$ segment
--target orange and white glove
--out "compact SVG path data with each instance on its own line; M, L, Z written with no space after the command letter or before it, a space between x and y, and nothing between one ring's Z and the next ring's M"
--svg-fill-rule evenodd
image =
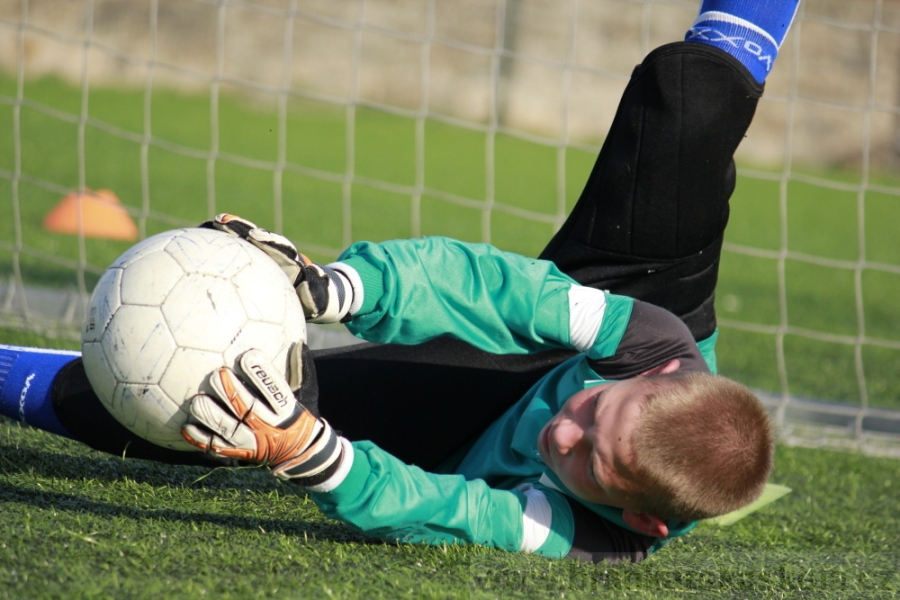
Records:
M313 262L298 251L292 242L282 235L258 227L252 222L232 214L221 213L212 220L201 223L198 227L215 229L241 237L263 251L277 263L289 278L302 304L307 321L315 323L331 323L348 321L362 302L362 289L361 282L354 286L353 275L340 268L340 264L322 265Z
M340 466L344 445L326 420L315 416L296 399L290 384L260 350L249 350L239 357L240 377L230 368L219 368L208 378L212 393L197 395L190 403L190 420L182 429L182 435L187 442L202 450L211 452L218 456L269 466L274 475L307 486L317 485L332 476ZM303 384L297 377L311 377L309 370L302 368L302 361L307 360L305 344L298 344L302 349L293 351L292 370L288 375L302 392Z

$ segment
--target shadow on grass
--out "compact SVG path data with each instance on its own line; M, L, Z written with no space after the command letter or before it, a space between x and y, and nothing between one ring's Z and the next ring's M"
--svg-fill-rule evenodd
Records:
M148 461L110 458L92 453L79 456L5 445L0 445L0 473L10 475L21 473L32 474L41 478L84 481L89 480L104 483L129 482L172 489L187 488L194 490L251 492L266 494L276 491L289 495L305 496L305 491L273 478L263 467L210 469L160 464ZM288 513L283 517L260 518L251 516L171 509L155 509L144 505L145 501L135 499L134 504L121 504L91 498L84 495L55 492L6 482L0 484L0 502L23 503L39 508L89 514L104 518L123 517L135 520L160 520L183 523L206 523L229 528L264 531L300 537L312 536L320 540L374 544L383 543L355 533L342 524L295 519ZM217 505L223 505L222 499L214 499Z
M262 528L266 532L298 537L311 537L319 540L345 543L349 541L366 544L381 545L379 541L366 538L337 523L317 522L300 519L259 518L250 516L205 512L195 512L165 508L156 509L143 506L118 504L85 497L80 495L46 491L22 486L8 484L0 486L0 501L4 502L28 504L36 508L92 515L102 518L125 518L137 521L152 520L183 524L209 524L225 528L258 531Z
M73 454L15 446L0 445L0 471L7 473L33 473L43 477L82 480L86 479L104 482L114 482L127 480L152 486L179 487L214 490L235 489L259 492L268 492L278 489L290 493L303 494L302 490L277 480L263 467L223 467L213 468L159 463L147 460L116 457L98 452L79 445Z

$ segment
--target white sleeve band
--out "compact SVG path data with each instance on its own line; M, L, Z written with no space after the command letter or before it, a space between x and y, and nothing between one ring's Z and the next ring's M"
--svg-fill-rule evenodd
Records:
M305 488L315 492L330 492L337 488L346 478L352 466L354 458L354 452L352 444L346 438L338 437L343 449L343 454L340 465L335 473L325 481L317 485Z
M569 311L569 336L572 347L581 352L586 352L593 346L602 322L606 306L606 296L603 291L585 286L573 285L568 291Z
M356 270L345 263L339 262L335 262L325 265L346 278L350 285L352 295L352 299L348 314L353 315L359 310L363 303L364 297L364 288L360 277Z
M552 521L552 508L544 493L532 487L527 487L523 492L527 500L523 518L523 532L520 552L532 553L538 550L548 538Z

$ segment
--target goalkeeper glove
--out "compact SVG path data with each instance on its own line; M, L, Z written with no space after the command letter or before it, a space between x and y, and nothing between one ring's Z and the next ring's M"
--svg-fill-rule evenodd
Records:
M339 469L343 455L343 444L328 422L315 416L297 401L291 386L261 351L253 349L244 353L239 360L243 381L229 368L219 368L208 378L212 393L198 395L190 403L190 420L182 429L182 435L187 442L200 449L220 456L269 466L277 477L294 481L305 486L317 485L329 479ZM289 376L302 393L314 384L314 374L310 368L305 344L299 344L293 349Z
M344 322L350 320L352 313L362 302L362 285L354 286L350 277L336 264L325 266L314 263L298 251L292 242L283 236L258 227L252 222L227 213L221 213L212 220L201 223L198 227L215 229L238 236L248 241L271 257L286 274L294 287L303 307L306 320L315 323L325 323Z

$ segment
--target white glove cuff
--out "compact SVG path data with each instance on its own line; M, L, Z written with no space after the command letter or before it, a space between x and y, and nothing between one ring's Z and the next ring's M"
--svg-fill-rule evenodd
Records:
M322 483L305 488L310 491L324 493L330 492L337 488L347 477L353 464L354 456L354 450L350 441L342 437L338 437L343 453L339 467L331 477Z
M358 273L353 267L341 262L335 262L325 265L332 269L341 279L345 286L345 290L349 291L352 299L346 314L353 315L362 307L364 298L364 289L362 281Z

